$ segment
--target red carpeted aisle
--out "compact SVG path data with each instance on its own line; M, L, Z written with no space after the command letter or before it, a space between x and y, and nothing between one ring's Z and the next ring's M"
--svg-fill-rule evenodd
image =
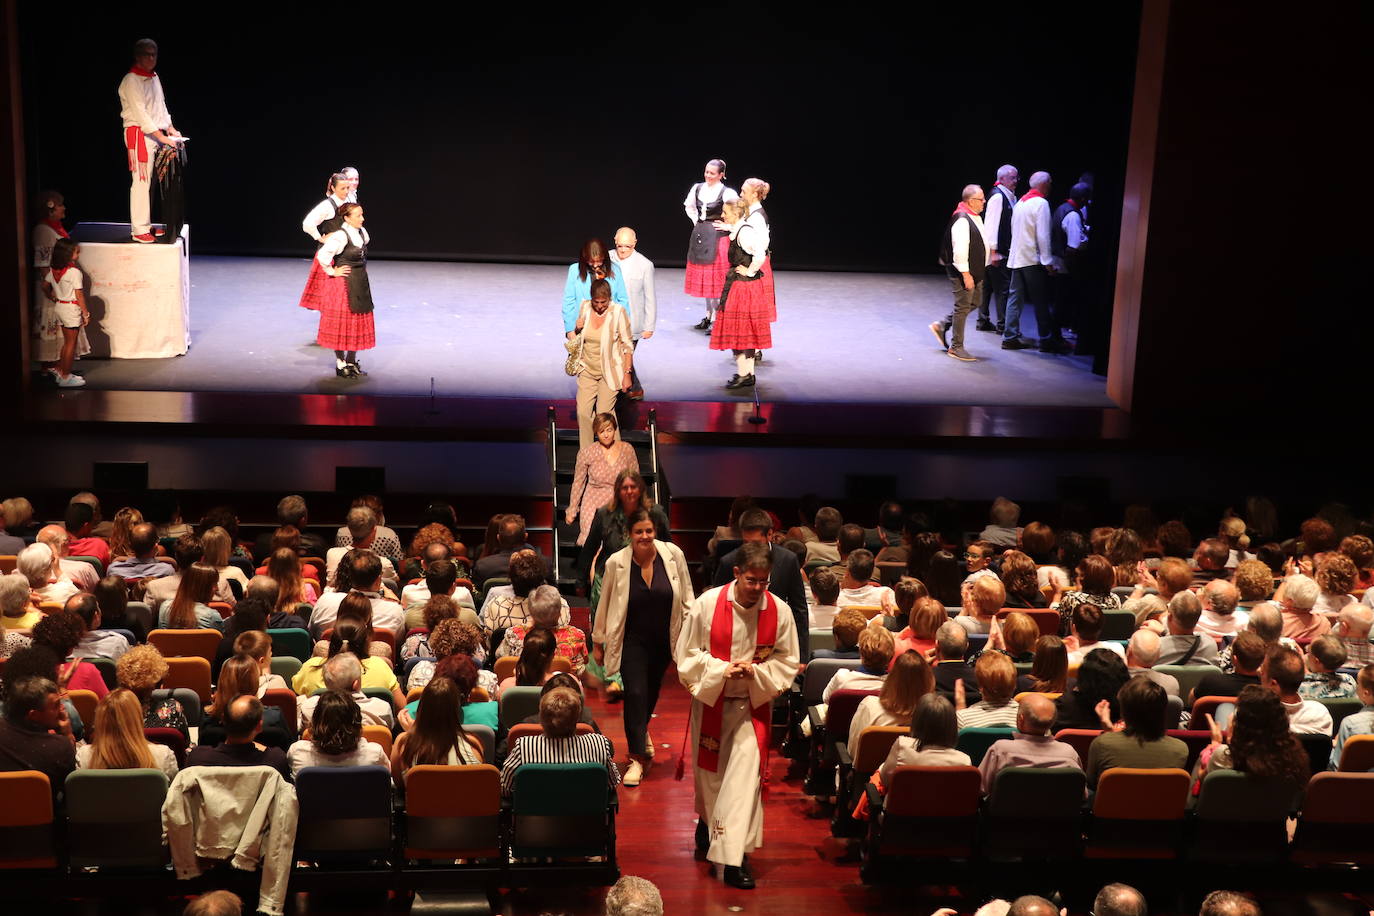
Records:
M670 670L649 732L658 747L656 763L640 787L619 789L618 849L622 873L646 877L659 887L669 914L733 912L766 914L909 913L913 902L909 891L867 889L858 880L858 862L837 863L821 855L823 843L829 836L829 819L808 817L812 803L802 792L800 774L788 778L788 761L774 751L770 758L771 783L765 799L765 845L751 857L758 888L749 892L735 890L712 875L709 864L694 857L693 834L696 821L690 768L680 782L672 778L685 732L689 698ZM605 889L545 891L525 889L506 894L506 911L513 916L547 913L599 913ZM621 706L607 704L596 689L587 690L598 724L614 743L622 772L627 761Z

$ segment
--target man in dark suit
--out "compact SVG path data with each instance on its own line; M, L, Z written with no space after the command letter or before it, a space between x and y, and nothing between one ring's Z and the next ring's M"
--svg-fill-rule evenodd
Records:
M797 557L790 551L771 544L771 519L767 512L754 507L741 514L738 525L745 543L758 542L769 544L773 563L768 588L770 592L785 599L792 611L798 637L800 658L809 658L809 615L802 573ZM716 572L713 586L725 585L734 579L739 549L724 555Z
M956 681L965 681L966 701L970 706L982 699L978 689L973 666L964 661L968 648L968 634L963 627L951 620L943 624L936 633L937 661L933 668L937 692L953 701Z

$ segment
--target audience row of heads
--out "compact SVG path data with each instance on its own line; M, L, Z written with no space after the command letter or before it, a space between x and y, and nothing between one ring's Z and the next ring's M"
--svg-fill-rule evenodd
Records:
M1091 909L1092 916L1148 916L1150 910L1144 895L1134 887L1121 883L1113 883L1105 886L1095 896ZM1023 895L1009 902L999 899L990 901L979 908L975 916L1060 916L1062 909L1055 903L1039 895ZM1250 895L1229 890L1211 891L1203 900L1199 912L1199 916L1262 916L1260 907Z

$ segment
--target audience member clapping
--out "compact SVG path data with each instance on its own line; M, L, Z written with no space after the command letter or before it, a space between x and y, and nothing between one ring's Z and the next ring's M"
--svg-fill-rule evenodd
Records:
M60 660L70 659L86 632L85 622L79 614L73 611L63 610L47 615L35 625L32 632L32 641L35 646L42 646L48 649ZM56 679L61 686L73 690L90 690L102 699L110 692L97 668L87 661L78 658L70 661L63 661L59 666Z
M1258 686L1247 686L1240 693L1228 728L1224 733L1209 713L1206 723L1212 733L1212 743L1199 757L1194 770L1195 779L1200 780L1208 773L1221 769L1232 769L1262 778L1285 781L1296 791L1307 782L1309 774L1309 758L1289 728L1289 718L1277 693Z
M1110 704L1105 700L1099 702L1097 709L1104 733L1092 741L1085 770L1090 787L1095 787L1102 773L1113 767L1129 767L1149 769L1186 767L1189 749L1182 740L1166 735L1168 697L1163 687L1144 676L1137 676L1130 679L1117 693L1121 722L1110 717Z
M1096 708L1101 701L1108 700L1110 717L1114 722L1119 716L1117 697L1121 687L1130 679L1124 660L1121 656L1103 648L1095 648L1086 655L1079 666L1074 688L1056 700L1058 728L1096 729L1100 727L1100 717Z

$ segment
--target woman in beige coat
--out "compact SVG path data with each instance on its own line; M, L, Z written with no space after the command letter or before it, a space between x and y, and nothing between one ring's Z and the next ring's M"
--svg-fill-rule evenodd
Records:
M624 723L631 760L622 780L626 786L637 786L655 753L647 730L667 668L673 663L672 652L684 615L695 600L685 557L676 545L656 538L655 522L649 512L641 508L629 516L630 545L607 558L593 634L595 657L609 676L619 673L624 681Z

